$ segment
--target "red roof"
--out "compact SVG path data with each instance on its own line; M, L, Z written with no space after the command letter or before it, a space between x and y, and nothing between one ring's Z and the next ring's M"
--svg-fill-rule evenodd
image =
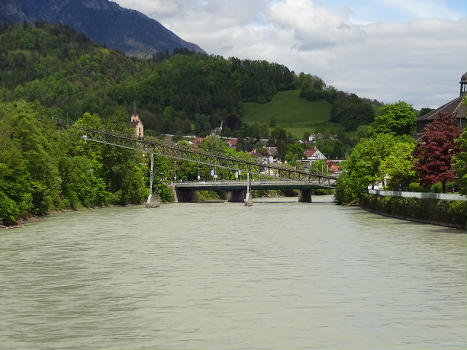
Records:
M207 138L196 137L198 138L195 138L191 141L193 146L198 146Z
M317 150L318 149L307 149L306 151L305 149L304 155L307 157L312 157Z
M238 139L230 139L223 141L231 147L236 147L238 144Z

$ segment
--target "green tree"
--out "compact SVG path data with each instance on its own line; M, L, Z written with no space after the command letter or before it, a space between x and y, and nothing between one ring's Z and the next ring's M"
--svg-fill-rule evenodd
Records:
M413 167L415 160L412 154L416 144L413 142L396 142L393 146L388 156L384 159L382 161L379 168L379 178L384 181L387 177L387 186L392 190L398 190L401 184L403 189L407 190L410 182L415 179L415 171Z
M396 141L395 137L389 134L381 134L374 138L362 139L355 147L343 167L343 173L339 178L336 185L336 198L339 203L343 204L356 202L365 194L369 185L372 185L380 179L380 166L384 159L389 156Z
M322 159L323 160L319 160L312 162L311 166L310 171L312 174L327 175L327 164L326 160Z
M288 150L289 141L290 139L287 134L287 133L284 129L280 127L275 127L271 133L271 138L272 144L278 147L278 156L283 162L284 160Z
M286 153L285 158L286 159L287 163L293 166L298 166L302 163L298 162L304 157L304 148L302 145L298 144L293 144L288 147L287 155Z
M467 179L467 131L465 128L464 130L455 141L456 144L459 149L459 153L455 154L452 158L452 166L456 174L456 184L460 193L466 195Z
M368 130L368 136L373 137L379 134L406 135L411 135L415 129L416 121L416 111L407 103L400 101L399 102L382 107L379 115L376 116L374 121Z

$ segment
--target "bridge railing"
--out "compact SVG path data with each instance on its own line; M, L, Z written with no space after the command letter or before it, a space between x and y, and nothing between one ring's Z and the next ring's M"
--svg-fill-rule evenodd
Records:
M335 182L336 177L317 174L313 174L307 171L295 169L281 165L265 164L261 162L250 161L221 154L208 152L201 150L188 149L154 140L148 141L141 138L131 137L104 130L98 130L74 126L83 132L81 138L85 141L90 141L113 146L140 151L153 153L156 155L182 161L186 161L218 168L222 168L245 174L249 173L252 177L258 179L265 178L280 180L307 181L307 182L316 181L320 183L328 183Z

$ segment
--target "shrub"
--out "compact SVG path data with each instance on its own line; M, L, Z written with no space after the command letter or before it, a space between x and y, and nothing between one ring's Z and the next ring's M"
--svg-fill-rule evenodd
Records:
M158 194L161 201L166 203L170 203L174 202L174 195L172 189L167 185L163 183L159 183L157 186Z
M427 189L422 186L419 183L415 182L411 182L413 183L410 183L408 188L409 190L409 192L427 192Z

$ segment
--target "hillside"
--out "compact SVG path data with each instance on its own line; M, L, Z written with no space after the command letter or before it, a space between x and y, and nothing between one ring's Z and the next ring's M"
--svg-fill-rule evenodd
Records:
M264 61L239 60L235 58L225 59L219 56L209 56L201 54L177 54L158 62L151 60L131 58L113 50L97 45L84 36L61 24L51 25L44 22L34 24L24 23L0 29L0 100L9 101L18 100L37 101L53 110L54 117L77 119L86 112L96 113L105 118L120 118L130 110L135 102L145 125L154 134L162 133L181 134L207 134L229 116L238 115L242 101L267 101L278 91L294 88L295 74L285 66Z
M266 125L270 128L277 126L281 127L290 132L297 137L303 137L305 132L321 131L327 126L331 116L332 104L324 100L313 101L309 101L300 97L300 90L279 91L268 103L261 103L249 102L243 104L244 110L244 115L242 119L244 122L253 123L255 122Z
M128 54L152 55L158 52L172 52L177 48L182 48L197 52L204 52L199 46L185 41L156 21L137 11L123 8L114 2L105 0L3 0L0 3L0 20L11 23L44 21L52 24L59 23L69 26L78 32L83 33L95 42Z

